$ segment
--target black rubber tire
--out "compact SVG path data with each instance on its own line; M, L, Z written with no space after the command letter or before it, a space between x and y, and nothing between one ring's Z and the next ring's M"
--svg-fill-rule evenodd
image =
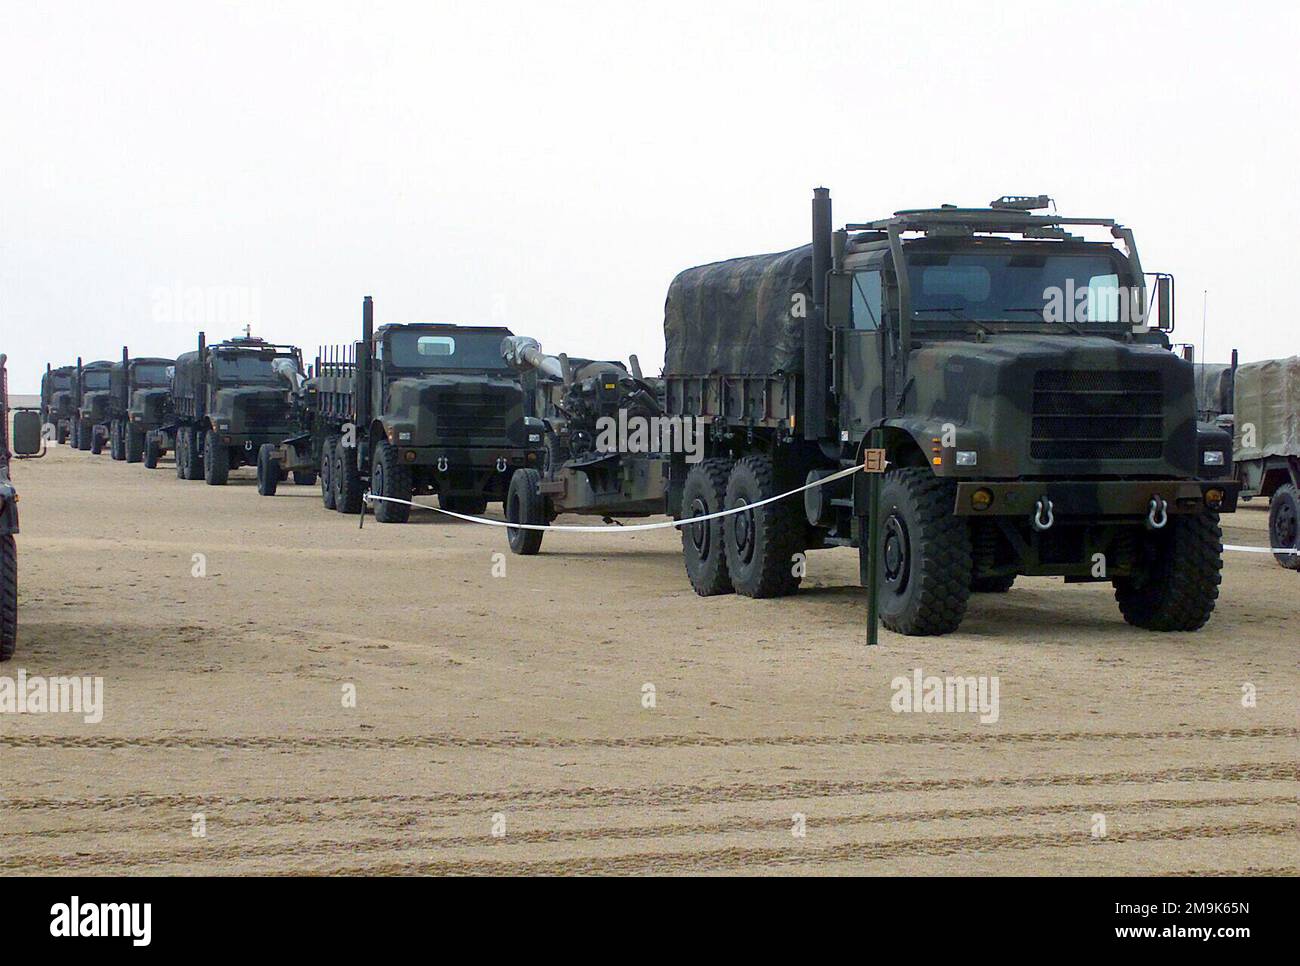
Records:
M339 444L335 450L334 474L335 496L335 508L337 512L348 514L358 514L364 512L364 487L356 459L356 451Z
M144 432L136 429L127 423L124 433L124 458L127 463L138 463L142 461L144 449Z
M439 495L439 504L442 508L451 512L472 516L480 516L486 512L488 501L486 497L470 495Z
M954 514L956 483L935 477L927 467L906 467L887 472L881 487L881 546L878 550L880 583L879 596L881 622L891 631L912 636L942 635L957 630L965 615L972 584L972 555L969 525Z
M545 501L540 492L541 475L536 469L526 468L518 470L512 475L505 502L505 513L508 523L528 525L547 525ZM534 555L538 553L544 536L544 531L507 528L508 543L512 552L518 555Z
M753 598L781 597L794 593L800 584L802 568L797 568L795 555L805 552L805 521L802 501L788 498L721 519L728 574L736 593ZM745 504L753 504L782 492L771 460L764 456L750 455L733 464L726 488L725 507L729 509Z
M210 429L204 434L203 451L203 479L209 485L216 486L227 485L230 467L230 452L229 447L222 443L216 431Z
M78 423L76 441L77 448L82 451L89 451L92 446L93 427L91 421L86 419L80 419Z
M189 455L189 430L185 427L178 427L176 434L175 467L177 478L183 480L189 479L187 462Z
M685 568L692 587L700 597L733 593L734 589L728 570L723 540L724 517L704 523L680 527ZM722 510L725 503L727 482L732 466L731 460L714 458L701 461L690 468L684 485L681 515L683 519L710 514Z
M105 439L96 431L92 428L90 431L91 443L89 448L92 455L101 455L104 448Z
M401 462L399 450L386 441L380 441L375 448L371 477L371 491L373 495L408 501L412 498L413 486L411 470ZM402 503L392 503L385 501L375 501L373 505L376 522L402 524L409 520L411 507Z
M1013 575L989 577L972 577L971 588L972 593L1007 593L1013 586L1017 576Z
M143 464L145 468L152 470L157 468L161 456L159 444L155 439L146 439L142 459Z
M1139 574L1114 579L1115 596L1125 620L1132 625L1154 631L1195 631L1204 626L1214 611L1221 581L1222 557L1222 535L1217 511L1185 515L1169 515L1167 526L1158 531L1145 532L1139 548Z
M1276 549L1288 549L1300 551L1300 494L1294 484L1287 483L1277 489L1270 500L1269 517L1270 546ZM1300 570L1300 552L1288 554L1274 554L1275 558L1282 567L1294 570Z
M281 475L281 469L278 462L274 458L275 448L273 444L265 443L259 448L257 462L257 492L263 496L272 496L276 494Z
M121 422L117 419L110 422L110 456L113 461L125 461L125 441Z
M67 426L59 423L56 428L56 442L61 445L67 444L69 434L69 430Z
M0 661L6 661L12 658L16 648L17 638L17 610L18 606L17 581L17 551L15 537L11 534L0 535Z
M330 436L323 440L321 454L321 470L319 476L323 506L332 511L335 507L335 493L333 485L333 474L336 446L338 441L337 437Z
M294 470L292 474L294 484L300 486L316 486L318 474L313 470Z

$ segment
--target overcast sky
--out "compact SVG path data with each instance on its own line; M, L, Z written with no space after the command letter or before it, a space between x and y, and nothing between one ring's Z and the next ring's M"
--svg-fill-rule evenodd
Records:
M662 302L673 274L694 264L806 243L811 187L831 186L838 224L937 203L982 204L1003 193L1050 193L1065 213L1115 217L1135 229L1145 268L1177 275L1181 340L1200 342L1202 290L1209 290L1209 359L1222 360L1235 345L1247 360L1300 353L1300 330L1289 287L1297 277L1299 16L1294 5L1199 3L648 3L49 3L0 1L0 350L10 353L12 391L33 392L45 363L118 356L124 341L137 353L171 356L192 347L201 321L213 339L252 323L254 334L314 347L357 337L362 296L375 296L378 320L504 323L556 352L617 358L637 351L651 373L662 363Z

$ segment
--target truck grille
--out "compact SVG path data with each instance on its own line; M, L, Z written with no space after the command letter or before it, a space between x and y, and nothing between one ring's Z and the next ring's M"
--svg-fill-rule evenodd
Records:
M1162 458L1164 445L1163 397L1160 373L1155 371L1042 370L1035 374L1030 453L1035 460L1150 460Z
M243 415L249 427L275 425L282 423L287 419L288 405L283 399L248 399L243 401Z
M500 439L506 437L508 416L511 406L517 403L517 395L507 390L502 392L470 395L452 394L440 394L435 405L437 434L440 442L468 442L471 438L486 439Z

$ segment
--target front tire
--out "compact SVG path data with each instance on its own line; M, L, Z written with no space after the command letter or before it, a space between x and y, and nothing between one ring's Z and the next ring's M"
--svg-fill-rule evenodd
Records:
M356 514L364 512L363 487L359 469L357 463L355 450L344 446L340 443L336 448L333 474L335 489L335 508L337 512L348 514Z
M548 522L544 497L540 493L541 475L536 469L526 468L515 471L511 479L505 502L505 513L508 523L530 525L544 525ZM538 553L544 536L544 531L519 529L510 526L507 530L508 543L512 552L518 555L534 555Z
M753 598L779 597L793 594L800 585L802 569L797 567L795 557L805 550L805 527L802 504L788 498L721 518L727 569L736 593ZM772 460L761 456L748 456L736 462L728 478L725 505L728 509L758 503L780 493Z
M912 636L942 635L956 630L964 618L972 585L972 555L970 533L967 524L954 514L955 484L935 477L928 468L912 467L888 471L881 487L881 543L878 561L880 620L891 631Z
M127 463L138 463L142 461L144 449L144 433L127 424L124 430L124 458Z
M144 451L142 460L145 468L152 470L157 468L161 455L159 443L154 439L146 439L144 447Z
M275 449L274 444L266 443L259 448L257 463L257 492L263 496L275 496L281 477L281 469L278 462L274 459Z
M694 591L702 597L733 593L734 589L728 570L723 541L724 517L700 523L680 526L685 568ZM689 471L684 485L681 512L682 520L722 511L725 503L727 482L732 466L731 460L714 458L694 464Z
M396 500L410 501L414 492L410 468L401 463L398 450L384 440L376 445L371 477L371 491L373 495ZM377 499L374 503L375 520L380 523L406 523L409 519L411 507L406 503L395 503Z
M1297 552L1288 554L1282 553L1275 554L1275 558L1280 565L1287 569L1300 570L1300 491L1290 482L1276 489L1270 501L1269 522L1270 545L1277 550L1289 549Z
M16 648L17 636L17 610L18 606L17 585L17 553L15 537L11 534L0 535L0 661L6 661L12 658Z
M1203 627L1213 613L1221 584L1222 554L1222 535L1217 512L1208 511L1191 515L1171 515L1165 528L1147 533L1139 549L1134 576L1114 578L1115 596L1125 620L1132 625L1154 631L1194 631Z
M77 424L76 439L76 445L79 450L84 451L90 451L92 446L93 427L91 421L87 419L80 419Z

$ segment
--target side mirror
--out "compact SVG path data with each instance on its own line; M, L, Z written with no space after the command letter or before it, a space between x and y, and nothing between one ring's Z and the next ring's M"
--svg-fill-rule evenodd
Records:
M13 412L13 452L19 456L33 456L41 453L43 445L41 416L37 410L24 409Z
M852 295L853 275L847 273L832 273L828 276L827 309L826 325L831 328L846 328L852 326Z
M1168 274L1157 274L1156 279L1156 307L1158 314L1156 326L1159 330L1171 334L1175 328L1175 289L1173 276Z

